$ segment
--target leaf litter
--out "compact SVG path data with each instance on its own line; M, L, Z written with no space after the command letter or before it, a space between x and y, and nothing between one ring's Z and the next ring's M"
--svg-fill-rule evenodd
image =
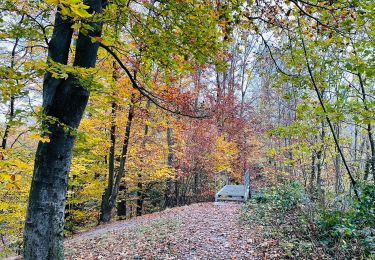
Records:
M242 204L221 202L219 203L199 203L165 210L161 212L150 214L124 221L120 221L97 227L96 229L65 239L65 258L74 260L87 259L179 259L265 259L263 252L259 251L257 233L261 231L255 226L240 225L240 213Z

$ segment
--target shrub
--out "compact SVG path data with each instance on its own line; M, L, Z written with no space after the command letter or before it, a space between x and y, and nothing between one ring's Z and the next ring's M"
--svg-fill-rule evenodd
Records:
M317 257L321 258L328 257L332 257L336 259L373 259L375 250L375 185L363 185L361 188L361 196L360 201L353 201L349 198L345 202L348 206L344 209L333 206L320 205L310 199L302 185L297 182L291 182L279 186L265 189L259 194L255 196L244 206L243 213L243 220L247 223L256 223L261 225L265 228L264 237L276 239L279 241L279 245L285 256L295 258L306 258Z
M317 223L320 231L320 239L327 247L328 252L333 256L337 258L344 258L353 257L366 258L370 259L374 256L375 248L375 185L364 185L361 192L360 201L354 201L349 209L345 211L341 211L336 209L326 208L320 209L319 216Z
M311 239L311 230L310 220L305 212L309 211L311 202L300 183L296 182L290 182L279 186L265 189L260 193L254 196L249 202L245 204L243 212L243 220L247 223L256 223L263 226L264 230L264 237L268 239L274 239L278 241L283 255L287 257L303 259L310 259L321 255L322 250L316 247L317 243Z

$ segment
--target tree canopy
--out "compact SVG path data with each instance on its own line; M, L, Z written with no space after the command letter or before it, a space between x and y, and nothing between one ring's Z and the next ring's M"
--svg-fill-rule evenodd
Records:
M375 102L375 64L374 59L375 1L266 0L262 1L165 0L15 0L3 0L0 4L0 224L1 247L0 256L22 251L25 259L63 259L63 237L114 219L126 219L170 207L211 200L225 182L242 183L244 171L249 170L256 190L266 186L284 187L284 182L298 182L312 198L327 207L342 197L360 204L367 189L375 180L375 146L373 129Z

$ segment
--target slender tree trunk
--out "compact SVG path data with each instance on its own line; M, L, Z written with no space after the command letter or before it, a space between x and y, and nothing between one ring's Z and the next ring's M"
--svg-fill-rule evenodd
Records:
M120 197L117 203L117 215L119 218L120 219L126 219L127 211L127 205L126 200L127 192L127 188L125 183L121 183L119 189L119 193Z
M335 157L335 193L338 194L341 192L342 192L342 181L341 164L341 159L339 154L337 153ZM338 140L340 137L340 125L338 124L336 128L336 133Z
M193 196L197 196L199 192L199 187L198 189L199 183L199 175L198 171L195 170L194 173L194 179L193 192Z
M174 141L173 138L173 129L169 127L168 129L167 127L167 139L168 151L168 155L167 162L169 167L174 167L174 163L175 157L173 150ZM167 180L165 194L165 207L169 207L173 206L172 197L172 180ZM176 204L174 205L177 205L178 199L178 194L177 192L175 193L176 199ZM177 186L178 185L177 180L177 175L174 184ZM176 186L176 191L178 188Z
M107 222L111 219L111 215L112 211L109 203L109 200L113 190L114 177L115 155L116 133L116 115L117 105L115 101L113 101L111 105L112 109L111 110L111 120L110 137L110 141L111 143L109 151L108 170L108 184L102 196L101 210L100 215L100 222Z
M121 181L125 171L125 165L127 157L127 153L129 144L130 134L132 125L132 121L134 116L134 103L133 105L134 98L132 97L130 106L129 107L127 122L124 135L124 141L123 143L120 164L117 174L114 179L113 186L111 189L112 191L107 201L102 201L102 205L104 203L109 206L105 208L106 212L102 212L102 215L107 217L101 221L106 222L111 221L111 213L113 209L116 202L120 187L120 185L124 186L123 189L126 189L125 183L121 183Z
M358 178L358 174L360 171L361 163L359 162L358 161L358 126L359 125L355 124L354 135L354 163L357 163L358 162L358 166L356 170L357 172L357 174L355 174Z
M141 216L143 211L143 205L144 199L143 186L142 179L141 181L142 176L140 173L138 176L139 180L137 184L138 191L137 192L137 201L136 212L136 216Z
M339 155L336 155L335 158L335 190L336 194L338 194L342 192L342 179L341 166L340 168L341 163L341 159Z
M367 126L368 135L369 139L371 155L370 161L371 167L371 171L373 176L373 180L375 183L375 145L373 137L372 128L372 127L370 122Z
M15 116L15 96L11 95L10 99L9 110L9 116L8 116L4 132L2 139L2 143L1 146L4 150L6 147L10 129ZM17 37L13 46L11 54L10 68L12 69L15 67L16 63L16 53L19 42L20 39ZM22 16L18 24L20 25L23 23L24 17L26 15L22 15ZM17 85L18 84L18 80L16 80Z
M99 223L108 222L111 218L111 208L109 204L109 200L112 194L113 190L114 181L115 167L115 157L116 135L116 130L117 126L116 123L117 111L116 94L112 92L113 98L111 105L111 116L110 139L109 157L108 162L108 178L107 187L102 195L101 210L100 214ZM112 76L113 82L115 85L119 78L118 67L115 60L113 63L113 69Z
M137 202L136 215L141 217L143 209L144 195L142 178L142 174L140 173L138 174L138 178L137 189L138 187L137 194ZM144 126L144 134L142 142L142 148L145 149L146 147L147 138L149 129L149 127L146 123ZM148 100L146 106L146 110L149 110L151 104L150 100Z
M364 175L363 180L366 181L367 181L370 171L370 161L371 161L369 157L370 156L367 156L365 164Z
M316 185L319 195L321 192L321 165L322 155L322 151L319 149L316 154Z
M356 181L353 176L348 164L346 160L343 152L340 146L339 141L336 136L333 127L332 123L327 113L327 110L325 105L323 101L323 95L320 91L316 83L310 63L308 58L307 53L305 42L303 37L302 35L301 40L303 49L307 67L311 82L313 86L319 100L319 102L325 114L325 117L329 127L331 133L335 142L335 144L340 155L348 175L355 194L355 195L359 201L360 199L359 194L357 189L356 186ZM300 28L300 21L298 18L298 24Z
M315 151L312 151L311 163L311 167L310 184L310 192L313 193L314 191L315 175L315 160L316 154L315 156Z
M43 122L48 128L49 142L39 142L36 155L25 224L24 237L24 259L63 259L64 255L63 250L64 213L66 197L67 184L74 142L76 137L74 132L78 127L89 98L89 90L81 86L80 82L71 75L66 79L55 79L47 72L43 84L43 102L44 114L48 117L56 118L59 123L51 124L48 119ZM62 19L61 15L57 12L55 20L55 25L49 48L48 58L61 64L67 64L70 44L72 36L72 23ZM89 68L95 66L99 44L91 42L91 37L99 37L101 33L101 24L92 22L88 24L94 29L87 34L80 33L77 42L74 66ZM102 9L102 0L91 0L84 2L90 6L90 12L100 13ZM74 131L65 131L61 125L67 126Z
M121 155L120 161L120 165L116 176L114 176L115 137L115 135L111 136L111 147L110 153L112 153L112 161L110 157L108 185L102 197L101 210L101 215L100 222L109 222L112 217L112 211L115 205L121 185L121 191L126 194L126 183L120 183L125 171L125 165L126 161L132 122L134 115L134 95L131 96L126 128L125 129L124 138ZM118 208L121 210L117 212L117 216L123 217L124 213L126 217L126 200L125 195L118 204ZM113 77L115 81L118 79L118 75L117 66L114 60L113 66L114 68ZM112 105L112 116L116 116L116 105ZM115 132L115 120L113 117L112 124L113 129ZM134 78L136 78L136 72L134 72ZM112 133L112 127L111 130Z
M2 140L1 148L4 149L6 148L7 144L8 137L12 122L14 118L14 105L15 97L11 95L9 109L9 115L5 128Z
M370 162L371 166L371 171L373 176L373 180L375 183L375 144L373 135L372 126L370 122L367 125L367 131L370 145L371 153L371 158ZM365 92L364 82L361 74L358 74L358 76L361 88L363 103L364 101L364 107L365 111L370 112L367 104L366 91Z
M321 125L321 132L320 141L321 143L319 149L316 154L317 163L316 180L317 187L319 195L320 196L322 192L322 188L321 183L322 183L321 174L322 163L323 163L322 159L323 149L325 134L324 122L322 120Z

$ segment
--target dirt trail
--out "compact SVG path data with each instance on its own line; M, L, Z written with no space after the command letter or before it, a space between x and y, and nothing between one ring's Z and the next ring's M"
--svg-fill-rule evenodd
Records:
M239 220L241 204L227 203L201 203L170 209L157 213L146 215L127 221L115 222L75 236L66 240L65 245L66 259L194 259L261 259L254 251L256 246L252 236L253 231L239 224Z

